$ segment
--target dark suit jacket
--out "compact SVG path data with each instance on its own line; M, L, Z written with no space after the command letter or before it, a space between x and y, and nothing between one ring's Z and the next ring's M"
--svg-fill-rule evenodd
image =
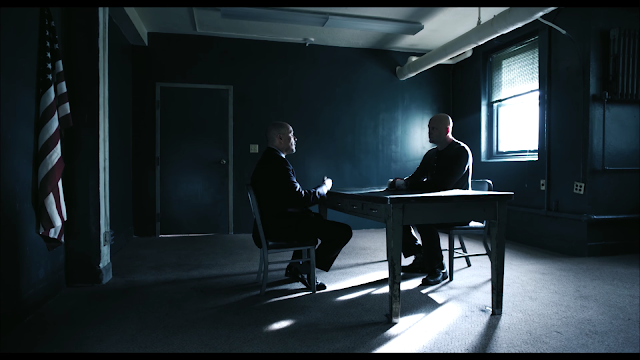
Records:
M315 216L309 207L317 204L321 198L325 196L324 187L320 185L310 190L304 190L297 181L294 169L287 159L281 155L277 149L268 146L263 153L255 168L251 178L251 184L254 190L260 213L264 232L267 240L285 234L287 229L291 229L303 217ZM256 225L254 220L253 237L256 246L261 247L261 243Z

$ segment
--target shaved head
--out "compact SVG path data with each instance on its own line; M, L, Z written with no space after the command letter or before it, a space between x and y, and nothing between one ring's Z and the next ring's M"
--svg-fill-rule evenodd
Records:
M266 131L267 145L271 146L275 145L279 134L285 134L290 132L291 127L288 123L276 121L269 124Z
M434 115L431 119L430 122L434 122L433 123L443 127L447 127L447 126L451 128L453 127L453 122L451 118L448 114L442 113Z
M296 143L297 139L294 135L293 128L287 123L277 121L279 122L273 122L269 124L266 131L267 145L276 148L286 155L295 153L296 149Z
M444 113L440 113L435 115L430 119L428 127L429 127L429 141L434 144L440 149L444 149L453 139L452 134L453 121L449 115Z

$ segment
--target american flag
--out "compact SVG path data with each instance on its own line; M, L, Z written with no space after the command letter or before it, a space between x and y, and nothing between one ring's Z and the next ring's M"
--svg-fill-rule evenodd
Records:
M40 38L39 78L40 94L39 119L37 127L38 135L38 190L37 213L39 232L50 250L64 243L64 234L63 225L67 218L61 178L64 166L61 147L61 130L72 125L68 98L57 34L54 22L49 8L41 8L41 16L42 20Z

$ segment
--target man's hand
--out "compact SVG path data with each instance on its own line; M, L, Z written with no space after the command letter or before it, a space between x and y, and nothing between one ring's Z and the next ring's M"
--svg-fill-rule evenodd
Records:
M397 191L398 190L405 190L407 189L407 185L405 179L401 178L400 178L395 181Z
M405 190L406 188L406 183L404 178L399 178L397 177L389 181L387 188L389 190Z
M325 175L323 182L324 180L324 184L326 188L327 193L331 188L332 186L332 179L328 178Z

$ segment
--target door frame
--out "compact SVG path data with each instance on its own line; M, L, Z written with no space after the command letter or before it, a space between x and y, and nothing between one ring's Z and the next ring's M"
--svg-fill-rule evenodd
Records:
M160 152L160 91L161 87L179 87L194 88L217 89L228 90L228 183L228 218L229 220L228 229L229 234L233 234L233 86L227 85L194 84L186 83L176 83L156 82L156 217L155 236L160 237L160 223L159 219L160 209L160 166L159 162Z

